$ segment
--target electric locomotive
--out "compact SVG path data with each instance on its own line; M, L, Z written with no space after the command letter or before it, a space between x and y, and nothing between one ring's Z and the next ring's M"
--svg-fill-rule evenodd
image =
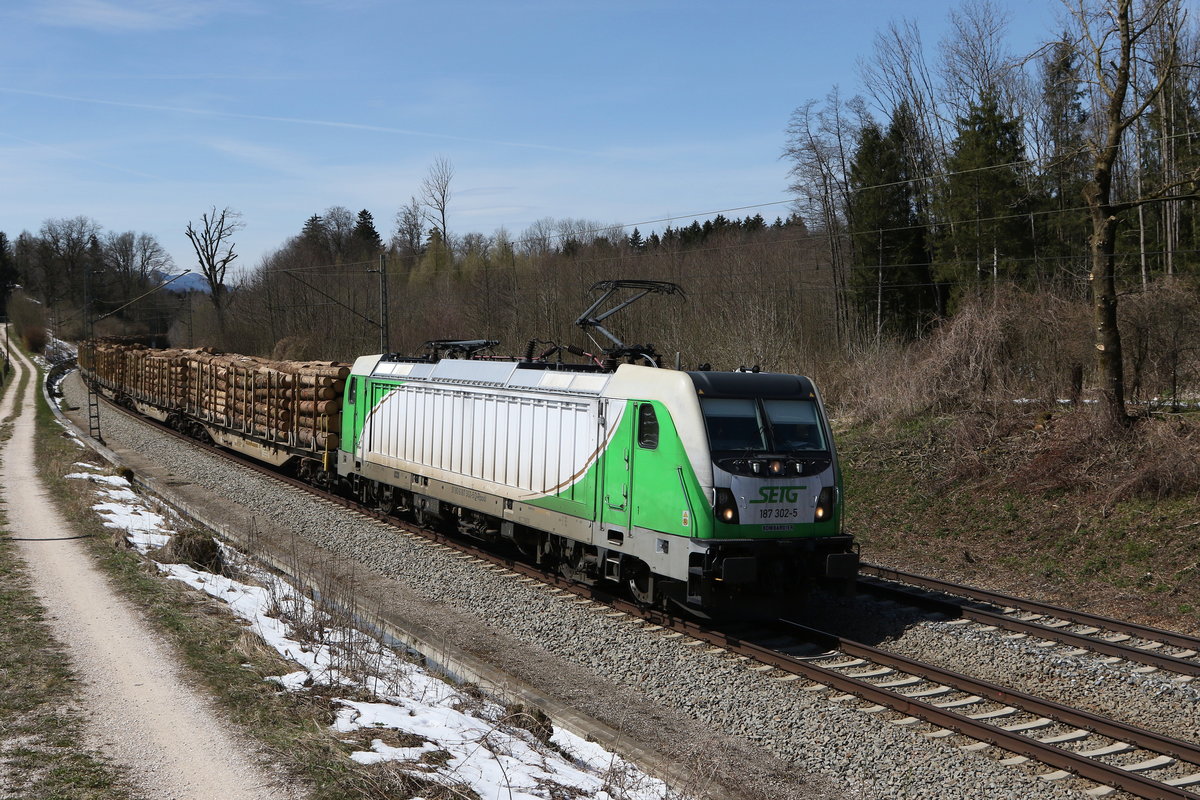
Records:
M598 325L597 303L579 319L609 336L617 346L606 351L608 364L570 364L529 356L521 360L488 360L470 356L493 342L436 342L431 346L456 348L467 358L364 356L356 361L346 383L337 471L362 496L385 507L409 507L420 522L450 525L475 538L510 540L529 556L575 580L620 582L645 604L768 613L820 582L848 584L857 574L858 558L853 538L842 531L842 485L834 441L818 390L807 377L751 371L681 371L613 361L616 355L654 362L652 348L629 348ZM628 287L641 292L678 290L673 284L643 281L609 281L596 285L608 294Z

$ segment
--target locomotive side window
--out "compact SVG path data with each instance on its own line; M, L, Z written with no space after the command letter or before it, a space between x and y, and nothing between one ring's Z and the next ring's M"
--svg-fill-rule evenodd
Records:
M348 403L352 404L356 402L357 379L352 377L349 381Z
M640 448L653 450L657 448L659 439L659 425L654 408L650 403L641 403L639 407L638 430L638 443Z

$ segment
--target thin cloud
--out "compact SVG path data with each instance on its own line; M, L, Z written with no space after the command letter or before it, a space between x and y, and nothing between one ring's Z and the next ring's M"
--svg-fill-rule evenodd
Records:
M211 149L266 170L292 176L301 176L311 172L311 166L305 163L302 157L297 153L276 147L258 145L253 143L227 138L203 140L205 144Z
M36 149L57 154L75 160L101 167L152 180L161 180L160 176L132 169L115 164L90 158L68 149L26 139L0 130L0 137L10 139L30 146Z
M0 92L72 102L151 111L291 124L373 132L481 144L594 156L599 154L580 150L543 144L458 136L450 134L367 124L277 116L246 114L205 109L94 99L5 87L0 87Z
M38 21L48 25L83 28L110 32L125 31L139 32L178 29L192 26L208 18L215 9L214 4L181 0L144 0L117 2L106 0L47 0L38 4L32 16Z

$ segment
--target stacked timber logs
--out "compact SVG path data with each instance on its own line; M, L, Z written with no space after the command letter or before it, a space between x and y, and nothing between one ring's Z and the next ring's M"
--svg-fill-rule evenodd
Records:
M79 347L78 357L81 368L88 370L103 384L112 388L127 386L128 363L131 358L136 358L135 351L144 351L148 349L141 345L119 345L105 341L83 342Z
M208 348L152 350L143 346L97 340L80 345L81 362L100 382L132 398L255 438L281 445L321 451L338 449L341 422L342 396L350 365L333 362L274 361L250 356L222 353Z

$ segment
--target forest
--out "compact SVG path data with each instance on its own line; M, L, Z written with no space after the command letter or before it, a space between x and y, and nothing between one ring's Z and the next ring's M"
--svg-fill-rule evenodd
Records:
M106 231L90 216L46 220L38 232L0 233L0 283L13 321L69 339L91 335L150 336L165 344L213 347L282 358L348 359L383 348L418 355L427 340L458 337L500 340L499 353L520 354L530 340L556 340L594 349L571 324L590 299L593 282L616 277L675 281L687 298L650 298L619 321L626 341L651 342L673 362L803 372L819 380L831 404L858 418L883 418L1022 400L1049 403L1092 397L1124 420L1127 409L1183 409L1200 389L1200 294L1200 211L1197 202L1200 37L1181 0L1067 0L1063 26L1031 54L1008 51L1004 8L988 0L969 0L950 13L950 33L931 48L913 22L886 24L859 63L866 95L846 97L838 89L801 103L782 125L781 154L792 202L725 211L705 219L627 225L567 217L542 219L518 234L453 231L455 172L449 159L439 159L382 233L371 213L333 206L298 222L297 233L253 265L235 264L240 215L233 207L213 207L185 225L196 261L174 264L152 233ZM189 267L205 281L184 291L154 291L169 273Z

